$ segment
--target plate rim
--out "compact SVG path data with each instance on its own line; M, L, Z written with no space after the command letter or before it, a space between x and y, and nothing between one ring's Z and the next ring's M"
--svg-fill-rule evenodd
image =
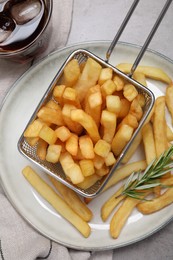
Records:
M163 228L167 225L173 220L173 216L171 217L151 231L128 242L122 242L121 244L115 245L105 246L104 248L87 246L87 247L71 245L72 244L62 242L57 239L55 239L49 235L44 233L44 231L40 231L38 227L30 221L27 217L22 214L13 201L7 191L4 185L1 174L0 175L1 185L5 194L12 205L15 209L25 221L31 225L36 231L45 237L64 246L77 250L86 251L104 251L119 248L133 244L153 235L154 234ZM93 41L78 43L64 47L53 52L41 59L32 66L17 79L12 85L3 99L0 106L0 113L9 96L15 87L29 72L33 70L48 58L64 51L68 51L69 49L74 48L88 44L91 46L91 45L100 44L107 44L112 42L110 41L101 41L97 40L99 41ZM151 49L147 49L147 52L149 52L164 59L173 64L173 60L172 60L166 56L156 51ZM125 42L118 42L119 45L123 45L138 49L142 47L141 46L136 44L133 44Z

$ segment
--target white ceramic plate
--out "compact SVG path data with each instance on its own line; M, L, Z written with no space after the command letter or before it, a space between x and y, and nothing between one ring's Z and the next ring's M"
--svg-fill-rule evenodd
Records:
M35 108L55 75L63 62L72 51L79 48L86 48L100 57L104 58L109 45L109 42L92 42L78 45L66 48L52 54L32 68L19 79L8 94L1 109L0 118L0 176L3 187L10 201L20 214L36 229L44 235L57 242L72 248L83 250L103 250L121 247L143 239L157 231L166 224L173 218L173 204L157 213L148 216L144 216L136 210L133 211L121 233L118 239L115 240L110 237L109 230L109 223L110 219L104 224L100 217L100 209L103 202L115 191L115 187L111 189L93 200L89 205L95 216L90 223L92 231L90 237L86 239L58 214L54 210L51 206L40 197L32 188L24 178L21 173L22 168L30 163L18 153L17 146L18 140ZM121 43L117 45L116 49L112 55L110 61L111 64L117 64L121 62L133 62L139 50L137 46L130 45ZM145 65L151 65L163 68L173 79L173 65L170 60L154 52L148 51L145 55L141 63ZM150 80L148 84L157 97L165 92L165 85L158 82L154 82ZM137 157L143 156L142 149ZM47 181L47 175L43 176ZM133 160L137 159L136 154Z

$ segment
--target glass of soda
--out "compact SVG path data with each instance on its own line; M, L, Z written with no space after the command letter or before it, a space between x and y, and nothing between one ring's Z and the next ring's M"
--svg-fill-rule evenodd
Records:
M29 61L38 56L47 48L49 41L51 30L51 25L50 21L52 10L53 0L0 0L0 58L10 59L14 61L25 62Z

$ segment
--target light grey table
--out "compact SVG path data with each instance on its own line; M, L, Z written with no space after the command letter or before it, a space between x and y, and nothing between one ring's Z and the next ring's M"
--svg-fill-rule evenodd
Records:
M128 10L133 1L131 0L74 0L73 17L71 30L67 44L69 45L86 41L103 40L112 40ZM142 241L126 247L114 250L113 259L128 259L133 260L138 259L142 260L146 259L157 260L169 260L173 259L173 222L171 222L160 231L148 238ZM143 44L166 0L141 0L129 22L120 40L123 41L141 45ZM173 60L173 50L172 46L173 38L173 2L172 4L167 12L165 17L155 35L149 47L149 48L161 53Z

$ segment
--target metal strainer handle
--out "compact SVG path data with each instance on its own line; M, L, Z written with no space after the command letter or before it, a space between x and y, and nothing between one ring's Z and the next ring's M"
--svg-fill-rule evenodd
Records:
M138 65L146 50L154 35L162 20L172 1L173 0L167 0L163 8L154 25L143 46L142 47L137 57L132 66L131 71L129 75L131 77L133 74ZM137 5L139 1L140 0L135 0L132 5L117 33L112 42L106 54L106 62L108 62L112 52L125 27L131 16Z

